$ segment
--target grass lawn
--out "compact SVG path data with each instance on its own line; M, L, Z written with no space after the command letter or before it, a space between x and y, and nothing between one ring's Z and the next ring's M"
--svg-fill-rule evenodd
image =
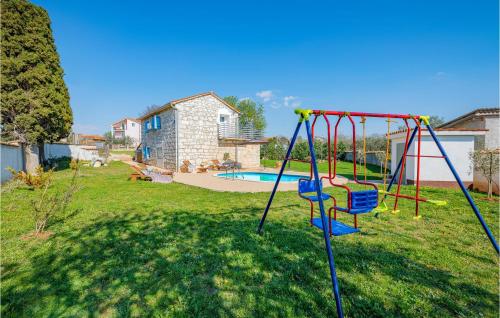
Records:
M295 192L278 193L261 237L255 231L268 198L269 193L245 194L216 192L180 184L158 184L126 181L131 169L119 162L112 162L107 168L82 167L80 181L84 188L77 193L64 222L49 227L55 234L46 240L22 240L21 236L33 230L28 206L31 191L19 189L2 195L1 219L2 277L2 317L79 317L83 316L126 317L316 317L335 316L335 304L332 298L327 259L321 232L308 225L309 204L298 199ZM413 221L413 203L401 200L401 213L360 216L362 233L335 238L332 242L346 317L498 317L498 258L462 195L457 191L423 187L422 195L451 202L445 208L422 204L423 220ZM483 215L498 238L498 203L481 200L484 195L474 193ZM70 170L55 173L60 184L69 182ZM352 225L351 216L341 215L340 219ZM410 193L413 189L404 187L403 192Z
M132 157L135 155L135 150L110 150L110 153L117 154L126 154Z
M352 180L354 179L353 172L353 163L345 161L337 161L337 174L345 177ZM380 180L383 176L380 172L380 167L372 164L367 164L367 176L369 180ZM289 170L301 172L310 172L310 164L301 162L292 161L290 164L290 168ZM328 173L328 161L318 162L318 168L320 173ZM265 167L276 167L276 160L261 159L261 164ZM359 180L364 180L364 166L357 163L357 175ZM288 170L288 163L287 168ZM333 163L332 168L333 170Z

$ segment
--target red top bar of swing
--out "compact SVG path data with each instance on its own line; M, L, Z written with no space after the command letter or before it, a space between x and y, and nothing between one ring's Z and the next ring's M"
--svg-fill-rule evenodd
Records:
M420 115L412 115L406 114L408 115L400 114L393 114L375 113L357 112L335 111L312 110L313 115L319 115L323 114L328 115L336 115L338 116L343 115L347 115L347 114L354 117L368 117L389 118L412 119L412 118L419 119L420 119Z

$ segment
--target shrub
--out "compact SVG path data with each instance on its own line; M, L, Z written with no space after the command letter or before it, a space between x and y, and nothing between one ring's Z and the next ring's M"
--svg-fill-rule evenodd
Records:
M64 214L68 205L71 201L75 192L79 189L77 182L79 167L78 161L72 160L69 165L73 172L72 178L70 184L65 189L49 192L49 188L53 183L53 170L44 171L42 167L38 166L34 174L22 172L22 171L17 172L11 169L15 175L15 180L20 181L32 188L35 192L35 198L31 200L32 214L34 222L35 236L37 236L44 232L48 224L49 220L54 219L55 216Z

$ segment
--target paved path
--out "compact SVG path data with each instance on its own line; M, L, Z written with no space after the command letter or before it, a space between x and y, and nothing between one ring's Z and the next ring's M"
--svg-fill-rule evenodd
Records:
M205 173L176 173L174 176L174 181L181 183L213 190L216 191L243 192L271 192L275 182L262 182L231 179L227 179L214 176L216 174L221 172L212 171ZM278 191L297 191L297 182L281 182L278 188ZM279 171L275 169L262 169L254 169L242 170L242 172L259 172L278 173ZM339 177L334 181L339 184L344 184L348 182L347 178ZM289 171L286 171L286 174L303 175L307 175L307 173L301 173ZM330 186L328 182L323 182L324 187Z
M209 170L207 173L184 173L176 172L174 175L174 182L200 187L216 191L241 192L271 192L275 182L262 182L231 179L225 179L214 175L221 172ZM281 182L278 188L278 191L297 191L297 182ZM263 168L257 168L255 169L242 169L241 172L259 172L278 173L279 169ZM339 175L335 180L335 184L346 184L349 180ZM115 158L131 165L139 165L135 162L131 161L130 157L126 158ZM307 176L309 173L302 172L286 171L286 174L301 175ZM322 186L327 187L332 186L326 181L324 181ZM160 171L165 170L152 166L148 166ZM325 176L328 174L320 174L320 176Z

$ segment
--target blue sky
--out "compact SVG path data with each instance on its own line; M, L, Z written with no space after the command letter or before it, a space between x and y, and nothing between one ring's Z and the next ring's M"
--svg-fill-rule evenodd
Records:
M48 10L70 93L76 133L104 133L111 124L123 117L135 117L147 106L206 91L214 91L221 96L233 95L252 98L264 104L268 123L267 135L290 135L296 122L293 107L440 115L449 119L478 107L499 106L499 66L498 1L330 1L326 2L298 1L81 1L33 1ZM383 124L372 122L368 132L381 132Z

